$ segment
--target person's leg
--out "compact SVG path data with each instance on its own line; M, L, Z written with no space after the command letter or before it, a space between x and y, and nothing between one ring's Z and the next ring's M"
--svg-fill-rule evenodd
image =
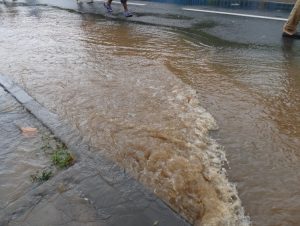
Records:
M122 6L123 4L124 11L128 11L127 0L121 0Z
M111 6L112 0L107 0L107 2L104 2L104 6L107 10L107 12L111 13L113 11Z
M300 0L297 0L289 16L288 20L284 26L283 28L283 32L289 34L287 35L292 35L296 33L298 22L299 24L300 16Z
M130 17L133 15L128 11L127 0L120 0L123 6L124 10L124 14L126 17Z

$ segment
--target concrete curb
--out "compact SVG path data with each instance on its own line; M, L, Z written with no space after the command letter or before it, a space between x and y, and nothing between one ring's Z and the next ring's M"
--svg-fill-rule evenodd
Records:
M69 136L66 134L61 132L61 128L67 128L73 134L79 136L78 132L77 135L74 130L65 122L62 120L55 114L51 112L36 101L30 96L20 87L17 85L7 76L0 75L0 85L9 93L19 102L32 114L48 128L49 128L52 133L63 142L68 145L68 147L74 151L78 154L78 150L81 150L76 146L72 145L75 141L71 141Z

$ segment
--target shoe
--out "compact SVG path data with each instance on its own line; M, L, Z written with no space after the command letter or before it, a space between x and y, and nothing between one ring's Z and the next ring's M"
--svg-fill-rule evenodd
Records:
M105 2L104 1L104 6L106 9L108 13L112 13L113 11L111 6Z
M285 32L283 32L282 34L282 38L283 37L287 38L300 39L300 33L298 32L297 32L293 34L292 35Z
M133 15L131 12L127 11L125 11L124 14L125 17L132 17Z

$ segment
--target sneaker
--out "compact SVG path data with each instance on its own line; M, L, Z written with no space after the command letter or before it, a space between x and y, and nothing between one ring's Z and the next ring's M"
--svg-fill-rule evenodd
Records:
M289 34L285 32L283 32L282 34L282 38L283 37L287 38L300 39L300 33L298 32L297 32L293 34Z
M106 9L108 13L112 13L113 11L111 6L105 2L104 1L104 6Z
M133 15L131 12L127 11L125 11L124 14L125 17L132 17Z

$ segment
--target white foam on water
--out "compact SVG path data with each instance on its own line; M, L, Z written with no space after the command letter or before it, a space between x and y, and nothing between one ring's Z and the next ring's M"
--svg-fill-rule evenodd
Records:
M179 193L177 195L183 197L175 206L170 205L179 212L195 225L234 225L243 226L250 225L250 218L246 216L234 184L229 182L225 171L224 165L227 161L225 153L222 147L209 137L209 130L213 130L218 129L217 124L211 114L201 107L197 98L196 92L187 86L182 89L173 90L174 97L169 99L170 103L176 108L180 109L183 105L185 109L180 115L181 120L187 124L189 129L187 143L186 143L189 155L183 157L184 153L178 153L166 162L177 162L177 173L180 175L183 170L187 172L181 179L185 180L184 177L192 177L192 181L187 181L194 183L195 187L191 184L185 191L178 189ZM180 182L174 174L172 180L173 190L176 194L176 186ZM172 202L170 198L156 189L156 193L169 203ZM184 161L188 165L179 165ZM195 168L187 171L185 167L190 168ZM193 206L197 206L198 203L198 207L193 211ZM202 210L203 212L201 217L198 216ZM189 210L185 212L187 205ZM190 200L185 199L190 196ZM202 190L202 194L198 193Z

